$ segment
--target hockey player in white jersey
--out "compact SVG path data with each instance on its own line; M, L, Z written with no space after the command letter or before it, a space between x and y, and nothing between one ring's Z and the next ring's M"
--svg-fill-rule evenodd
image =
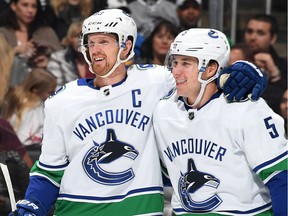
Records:
M41 155L30 172L30 182L24 200L18 201L17 210L19 216L30 214L40 216L46 215L55 203L54 215L60 216L101 215L117 216L144 215L161 215L163 208L163 194L162 179L159 158L152 123L152 114L157 102L171 90L175 84L173 77L170 72L163 67L152 65L134 65L126 71L125 62L133 56L133 50L137 32L135 23L129 15L120 10L114 9L108 9L96 13L84 21L81 39L81 51L90 67L90 71L96 75L96 79L80 79L67 84L45 102L45 118L43 136L43 145ZM232 72L226 83L234 79ZM237 99L237 94L233 93L232 100ZM242 92L241 96L247 94Z
M228 62L230 49L226 37L222 32L211 29L190 29L179 34L175 39L167 56L165 65L171 70L176 81L176 91L162 99L156 107L153 117L153 121L160 154L164 169L169 175L174 191L172 198L172 205L175 215L210 215L214 213L218 215L270 215L287 216L287 141L284 136L284 121L279 115L275 114L261 98L256 102L247 101L242 103L226 103L225 97L217 87L217 78L220 71ZM262 77L261 71L253 64L245 61L240 61L223 70L237 71L246 70L255 71Z

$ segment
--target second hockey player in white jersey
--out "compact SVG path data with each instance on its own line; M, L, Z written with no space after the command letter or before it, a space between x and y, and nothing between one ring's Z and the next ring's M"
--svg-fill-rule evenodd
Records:
M198 213L202 215L210 215L214 213L218 215L274 215L287 215L287 141L284 137L284 123L282 118L271 110L262 98L255 102L227 103L225 98L217 88L216 80L220 71L227 63L229 56L229 48L227 39L222 32L211 29L190 29L179 34L171 46L170 52L167 57L166 66L171 69L176 82L177 91L160 101L155 110L153 120L159 146L160 156L164 166L167 170L174 190L172 201L172 206L176 215L194 215ZM255 65L242 61L231 65L229 70L244 70L258 71L261 77L261 71Z

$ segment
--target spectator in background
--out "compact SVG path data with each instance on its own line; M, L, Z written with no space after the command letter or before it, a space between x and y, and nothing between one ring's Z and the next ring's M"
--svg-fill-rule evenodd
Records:
M49 72L43 69L37 68L33 69L22 83L9 90L5 97L5 102L3 105L3 118L9 121L23 145L27 147L36 144L40 146L42 138L42 130L44 118L44 106L43 102L55 91L56 83L56 78Z
M236 61L239 60L244 60L251 61L251 56L250 58L247 50L247 47L243 44L239 44L241 43L237 44L236 44L231 47L230 52L230 56L229 60L228 65L230 65Z
M264 71L268 79L268 83L267 88L264 92L262 96L267 102L270 107L277 113L280 114L280 110L279 109L283 92L287 89L287 59L280 57L277 53L273 47L277 40L278 29L279 29L277 21L272 15L259 14L252 17L247 21L245 29L244 38L244 42L253 58L254 63Z
M72 22L79 21L84 19L91 15L94 11L93 12L93 7L94 3L93 0L51 0L51 5L56 15L57 19L56 23L55 30L61 42L62 42L62 40L66 35L69 27Z
M161 19L155 27L155 28L150 35L143 43L141 49L141 58L137 60L136 58L135 63L141 63L145 64L149 63L153 64L164 65L165 57L170 48L171 43L173 42L178 33L177 31L177 27L170 22L166 20L162 20Z
M49 50L54 51L58 50L62 48L59 41L57 36L54 31L51 27L46 26L45 22L45 18L42 17L42 11L38 0L11 0L9 5L9 9L2 13L0 19L0 33L4 34L4 36L10 45L14 48L15 54L27 59L34 55L36 51L36 46L47 46Z
M176 0L176 5L177 9L176 9L178 20L179 18L179 32L185 30L198 27L198 23L201 15L201 0Z
M48 63L47 69L57 78L57 85L56 89L57 89L69 82L78 78L85 78L83 77L90 78L95 77L90 71L89 73L89 68L85 61L85 60L81 52L78 51L78 40L81 33L82 26L82 22L78 21L71 24L69 28L66 36L63 41L65 49L52 53Z
M281 102L280 107L281 116L283 117L285 124L285 135L287 139L287 126L288 110L288 89L286 89L283 94Z

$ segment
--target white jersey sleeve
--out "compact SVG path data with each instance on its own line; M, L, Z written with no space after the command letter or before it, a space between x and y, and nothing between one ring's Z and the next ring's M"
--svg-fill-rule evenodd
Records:
M247 160L252 169L259 175L262 170L267 169L272 166L279 163L287 158L287 141L285 138L284 119L274 112L266 103L263 99L256 102L249 102L247 105L247 110L241 114L243 115L238 117L239 124L242 128L241 133L237 134L235 140L239 145L239 146L245 153ZM269 178L267 175L265 178Z

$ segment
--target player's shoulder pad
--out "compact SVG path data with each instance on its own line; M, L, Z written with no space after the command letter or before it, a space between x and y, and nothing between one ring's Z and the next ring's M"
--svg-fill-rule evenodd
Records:
M152 70L159 68L157 69L162 68L164 67L162 65L150 64L135 64L130 67L131 68L135 68L139 71L145 71L153 69Z
M81 79L77 79L69 82L64 85L58 89L50 96L49 97L48 99L51 99L55 97L55 96L62 95L62 97L65 97L66 95L73 94L73 91L72 93L70 92L74 90L72 89L76 87L74 86L81 86L79 85L87 86L87 83L85 82L86 78L79 78Z
M162 98L159 100L166 100L171 98L176 92L176 87L173 88Z
M56 90L53 94L48 97L48 99L50 99L64 91L66 88L66 83L65 85Z

